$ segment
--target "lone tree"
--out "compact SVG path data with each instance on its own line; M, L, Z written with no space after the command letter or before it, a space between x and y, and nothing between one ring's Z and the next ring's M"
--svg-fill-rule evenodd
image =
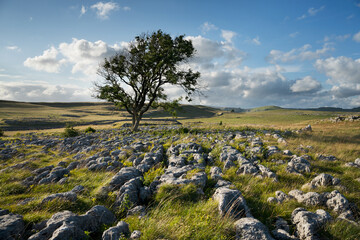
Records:
M200 76L200 72L194 72L189 68L185 70L180 65L193 56L195 51L190 40L185 40L183 34L173 39L170 35L159 30L150 34L144 34L135 37L135 40L130 43L129 47L117 53L113 56L105 59L98 70L98 74L103 77L105 81L101 84L95 83L96 98L103 99L112 102L119 108L125 108L128 113L132 115L132 130L137 131L140 121L145 113L152 107L163 105L169 101L164 91L167 86L174 85L182 87L186 94L186 100L191 101L191 97L194 92L198 91L198 79Z

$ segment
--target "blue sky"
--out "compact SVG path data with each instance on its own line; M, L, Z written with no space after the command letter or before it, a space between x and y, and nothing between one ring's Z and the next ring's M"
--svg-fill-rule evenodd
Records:
M101 61L127 45L136 35L161 29L173 36L184 34L191 40L197 51L197 55L187 65L201 73L205 96L195 99L194 103L209 105L247 108L268 105L278 105L284 107L297 107L301 108L327 106L350 108L360 106L360 1L354 0L227 0L219 1L155 0L79 1L81 0L0 0L0 99L22 101L93 101L91 89L93 82L101 80L95 71ZM170 97L178 97L182 91L168 85L167 89Z

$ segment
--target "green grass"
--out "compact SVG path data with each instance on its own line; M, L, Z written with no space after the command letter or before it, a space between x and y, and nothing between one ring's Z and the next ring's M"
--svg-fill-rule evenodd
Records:
M145 186L149 186L151 182L153 182L154 181L156 177L160 177L163 173L164 175L164 168L157 165L153 167L148 171L149 172L144 173L144 182L143 182Z
M235 234L233 225L234 221L233 219L220 216L217 209L217 204L211 200L200 200L195 202L191 201L181 201L175 198L162 201L148 212L147 216L139 219L138 216L129 216L124 220L130 224L131 230L139 229L142 233L142 239L215 239L234 239Z
M360 239L360 226L356 226L352 224L350 224L345 221L337 221L331 223L326 226L326 232L330 235L331 239L338 240L349 240Z

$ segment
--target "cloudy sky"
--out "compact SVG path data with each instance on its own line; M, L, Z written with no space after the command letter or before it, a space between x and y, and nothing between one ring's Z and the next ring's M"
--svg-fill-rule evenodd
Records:
M214 106L240 107L247 108L268 105L303 108L326 106L349 108L360 106L360 0L354 0L202 0L116 0L110 1L86 0L0 0L0 100L33 101L93 101L91 88L94 81L102 80L96 73L97 67L102 60L118 51L136 36L144 32L151 32L160 29L174 36L185 34L192 42L197 51L196 56L187 64L192 68L201 72L201 82L204 87L204 96L195 99L195 103ZM167 91L171 97L175 97L182 92L170 87Z

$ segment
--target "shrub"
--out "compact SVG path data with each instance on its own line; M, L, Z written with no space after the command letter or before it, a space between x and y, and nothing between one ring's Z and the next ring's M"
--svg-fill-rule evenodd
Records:
M0 137L4 136L4 132L0 127Z
M190 132L190 130L189 129L185 127L182 127L178 129L177 132L179 134L186 134Z
M85 133L93 133L97 131L93 128L89 126L89 128L88 126L85 130Z
M73 126L69 125L67 125L62 134L63 137L75 137L79 135L79 131L73 128Z

